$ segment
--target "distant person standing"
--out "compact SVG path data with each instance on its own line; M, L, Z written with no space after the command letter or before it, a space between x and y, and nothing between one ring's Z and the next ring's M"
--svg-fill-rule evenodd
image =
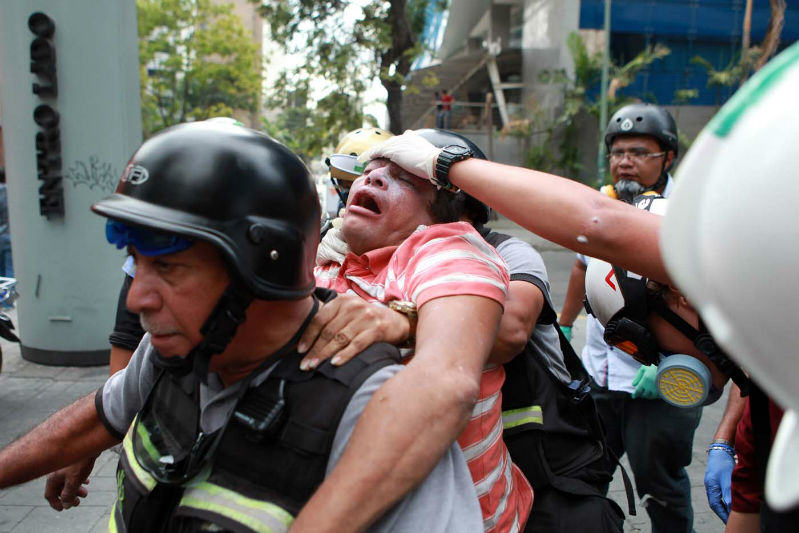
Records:
M451 108L455 98L444 88L440 100L441 105L437 106L438 111L437 120L437 127L441 129L450 129L451 119Z

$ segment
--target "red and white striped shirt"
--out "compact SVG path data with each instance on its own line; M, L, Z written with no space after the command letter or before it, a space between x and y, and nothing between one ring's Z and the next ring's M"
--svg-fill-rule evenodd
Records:
M489 298L504 305L509 279L505 263L492 247L467 223L458 222L420 227L400 245L373 250L359 256L349 252L342 264L331 263L315 268L317 285L340 293L352 292L369 301L386 304L393 300L414 301L418 307L437 297L457 295L475 295ZM533 496L532 488L513 462L502 439L501 390L505 375L502 365L490 365L483 370L478 401L473 411L470 422L458 440L467 461L481 505L485 532L515 532L521 530L530 512Z

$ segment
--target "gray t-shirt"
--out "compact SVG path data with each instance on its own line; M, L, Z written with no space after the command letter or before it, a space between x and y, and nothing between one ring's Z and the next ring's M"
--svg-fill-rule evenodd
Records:
M542 291L546 304L552 308L549 292L550 286L545 265L542 257L531 245L516 238L511 237L498 245L496 249L508 266L511 281L524 280L535 285ZM531 336L531 340L537 354L549 367L553 374L565 383L569 383L571 379L564 363L558 334L553 323L538 321Z
M483 530L482 515L470 473L460 447L454 442L428 476L417 488L410 492L381 519L370 527L368 531L379 532L416 533L420 531L446 532L455 531L471 532ZM153 364L153 350L147 333L134 353L128 366L110 377L98 392L98 414L108 427L119 435L124 434L153 386L157 371ZM402 369L402 365L390 365L374 373L353 395L343 415L335 436L325 475L331 472L341 457L359 416L372 396L382 384ZM215 374L210 374L209 385L200 384L201 428L204 432L211 432L221 427L233 408L243 380L225 389ZM251 387L263 382L274 367L270 367L252 380Z

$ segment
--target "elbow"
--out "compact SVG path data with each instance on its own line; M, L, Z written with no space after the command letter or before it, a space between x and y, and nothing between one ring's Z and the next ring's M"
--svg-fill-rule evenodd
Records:
M447 405L445 412L452 413L454 421L460 426L465 427L469 420L479 397L480 387L480 376L473 376L464 369L459 369L453 370L451 368L445 380L441 380L439 391L440 395L443 399L443 403Z
M404 380L415 392L414 397L424 403L426 412L436 417L437 423L447 425L451 427L456 426L461 429L467 424L479 396L482 371L454 362L448 364L442 361L428 361L424 364L419 363L418 356L414 358L404 371L393 378Z
M505 364L509 362L524 350L532 332L535 326L535 317L530 314L529 309L525 309L524 315L511 316L512 313L507 313L503 319L488 361L493 364Z
M449 385L450 395L461 409L470 412L479 398L480 382L479 376L476 377L465 371L457 371L452 373Z
M592 247L599 248L614 247L619 229L617 223L618 217L619 201L603 196L592 200L590 204L584 213L585 218L581 224L580 238L581 243L591 243Z
M508 361L523 351L530 337L531 332L529 328L527 328L520 324L519 326L508 332L506 341L507 351L510 357L508 357Z
M508 363L524 350L528 337L519 335L514 337L501 340L498 339L489 357L488 362L492 364L503 365Z

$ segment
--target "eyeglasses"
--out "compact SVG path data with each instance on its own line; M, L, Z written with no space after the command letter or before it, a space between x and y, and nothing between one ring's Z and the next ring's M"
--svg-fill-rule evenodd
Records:
M647 159L660 157L665 155L665 151L656 153L650 152L644 149L633 149L629 150L613 150L606 156L609 161L614 162L619 162L623 160L626 155L632 163L641 163L647 160Z

